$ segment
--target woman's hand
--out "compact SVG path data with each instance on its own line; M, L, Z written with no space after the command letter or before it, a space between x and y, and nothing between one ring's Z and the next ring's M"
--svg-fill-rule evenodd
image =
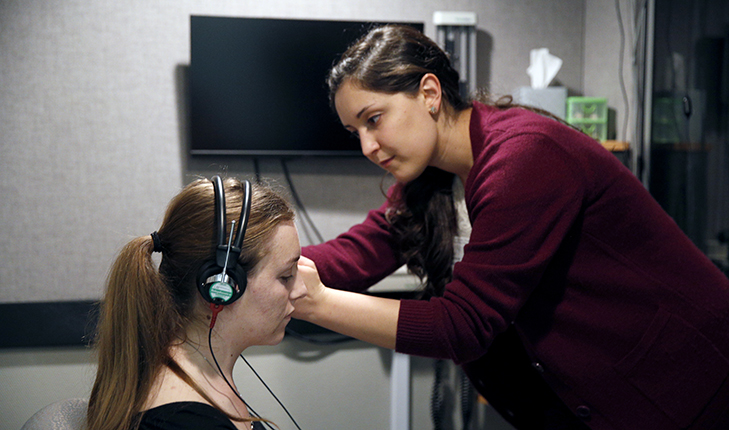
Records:
M307 288L306 296L296 300L293 318L305 320L336 332L350 336L386 348L394 349L396 341L397 322L399 313L399 301L328 288L322 284L317 270L313 261L302 256L298 264L298 274L303 280Z
M298 319L309 320L317 306L320 306L327 289L321 282L315 263L311 260L301 255L298 264L298 274L305 283L307 290L306 296L297 300L295 304L295 310L292 316Z

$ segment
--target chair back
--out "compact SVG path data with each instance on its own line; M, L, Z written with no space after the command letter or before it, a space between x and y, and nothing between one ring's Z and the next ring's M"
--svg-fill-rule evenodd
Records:
M20 430L84 430L85 426L86 414L88 406L88 399L74 398L53 403L43 408L34 414L23 426Z

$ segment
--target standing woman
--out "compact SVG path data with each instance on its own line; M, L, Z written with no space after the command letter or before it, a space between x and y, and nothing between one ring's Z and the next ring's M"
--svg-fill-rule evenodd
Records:
M90 398L87 420L88 428L93 430L164 429L261 429L263 420L249 414L245 389L236 388L232 377L234 365L243 350L252 345L274 345L282 340L295 303L307 290L297 274L300 247L292 209L280 194L268 187L215 177L212 181L200 179L188 185L171 202L158 232L131 240L122 250L111 269L103 302L95 345L98 356L98 371ZM152 258L152 252L162 253L158 269ZM225 271L226 277L215 277Z
M462 366L478 391L518 429L729 429L729 281L687 238L629 170L595 140L554 119L504 100L467 102L458 94L458 76L445 54L433 41L409 27L387 26L373 30L348 49L332 69L328 80L331 103L345 128L359 138L363 153L397 180L382 207L369 213L365 221L332 241L304 248L300 271L309 291L294 316L360 339L404 353L451 360ZM404 264L425 281L424 300L393 300L352 293L366 289ZM463 186L468 219L472 230L461 261L453 264L453 238L459 234L457 211L453 197L453 183Z

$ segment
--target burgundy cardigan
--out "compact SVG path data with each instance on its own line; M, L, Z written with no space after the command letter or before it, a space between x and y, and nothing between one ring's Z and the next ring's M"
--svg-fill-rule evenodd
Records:
M709 428L729 406L729 281L683 233L627 168L598 142L566 126L523 109L499 110L475 103L470 126L474 163L464 188L472 232L461 262L455 264L452 281L447 285L444 296L427 300L401 300L396 348L401 353L448 359L462 365L480 393L489 393L488 350L495 338L512 327L540 376L572 412L593 429L650 429ZM303 254L315 261L325 285L359 292L397 269L404 261L396 254L384 215L388 203L369 213L365 221L332 241L304 248Z

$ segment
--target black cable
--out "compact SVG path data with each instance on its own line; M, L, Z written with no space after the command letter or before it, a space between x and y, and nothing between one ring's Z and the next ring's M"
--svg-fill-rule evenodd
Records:
M228 380L222 370L217 360L212 347L212 342L211 340L213 327L210 327L208 337L208 344L211 354L211 355L219 373L231 390L244 404L253 416L259 419L262 419L260 415L246 402L238 392L232 385ZM259 421L261 422L272 430L274 430L270 424L265 421Z
M255 179L256 184L261 182L261 179L259 161L257 157L254 157L253 160Z
M336 335L333 339L325 340L315 338L301 333L289 327L286 327L285 331L287 335L289 335L297 339L311 343L315 344L324 345L333 345L356 340L349 336L333 333Z
M245 358L241 353L240 358L245 362L254 374L268 391L271 395L278 403L286 413L291 420L293 422L297 429L301 430L301 428L293 417L284 405L273 392L256 371Z
M464 372L461 369L460 374L460 378L461 408L463 429L468 430L470 425L473 411L474 399L474 395L470 381Z
M281 161L282 168L288 185L292 195L298 208L309 225L316 235L319 243L323 243L324 239L309 216L296 191L294 187L293 182L291 179L285 159L282 158Z
M319 243L323 243L324 241L323 237L309 216L295 188L289 172L288 167L284 158L281 158L281 165L287 184L304 221L307 221L309 226L315 234ZM350 336L340 335L341 337L330 340L318 340L300 333L293 329L286 327L286 334L290 335L298 339L315 344L328 345L342 343L348 341L353 340ZM307 226L305 222L303 226Z
M621 91L623 98L625 110L623 121L623 138L627 141L627 127L630 109L628 97L623 75L624 52L625 48L625 34L622 17L620 6L620 0L615 0L615 4L617 16L617 19L620 31L619 67L619 72L618 74Z
M444 430L444 410L445 396L443 383L443 376L445 361L440 359L439 359L434 362L434 380L431 393L431 417L434 430Z

